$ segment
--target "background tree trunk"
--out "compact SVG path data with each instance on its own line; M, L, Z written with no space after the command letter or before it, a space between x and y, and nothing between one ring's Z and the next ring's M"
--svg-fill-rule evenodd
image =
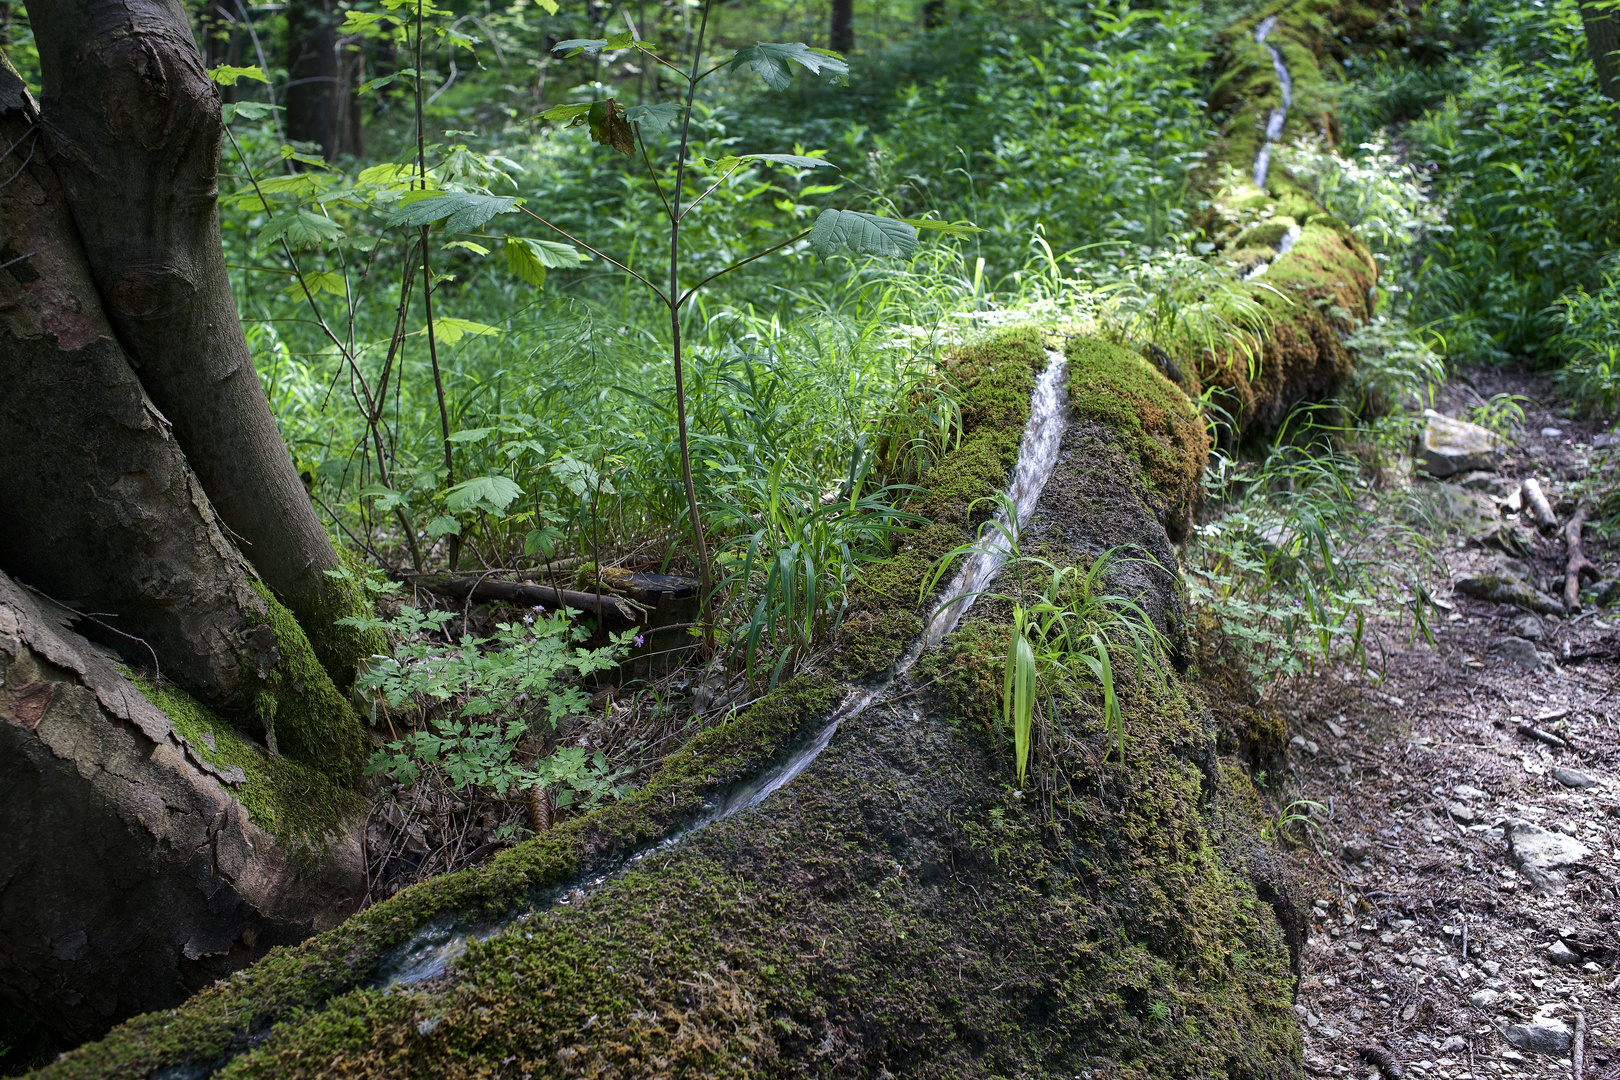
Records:
M286 754L348 780L356 777L366 748L359 722L315 659L309 641L292 617L259 584L219 525L212 506L106 320L55 171L45 164L35 107L14 70L0 66L0 137L11 150L0 159L0 228L9 265L0 277L0 504L6 507L7 526L0 530L0 567L80 610L96 612L106 640L136 666L164 671L262 740L277 732Z
M1615 10L1600 10L1593 0L1581 0L1579 5L1589 47L1601 89L1612 100L1620 102L1620 16Z
M336 31L328 0L293 0L286 6L288 82L286 86L286 129L289 140L319 144L323 157L333 161L339 152L341 136L339 123L341 108L340 77Z
M90 5L36 0L29 8L42 65L44 147L65 192L102 304L148 395L171 424L182 450L227 529L243 542L248 560L304 626L323 663L342 685L351 680L355 659L375 649L357 633L333 626L334 618L354 611L360 601L353 589L324 576L339 567L338 555L314 512L270 411L243 334L224 261L217 208L218 157L222 135L219 98L205 72L180 0L114 0Z
M364 47L358 39L350 39L339 46L338 150L342 155L359 156L364 152L363 126L363 110L358 91L366 76Z
M947 21L946 0L927 0L923 6L923 24L925 29L937 29L943 27Z
M853 0L832 0L829 41L829 49L847 55L854 49L854 33Z

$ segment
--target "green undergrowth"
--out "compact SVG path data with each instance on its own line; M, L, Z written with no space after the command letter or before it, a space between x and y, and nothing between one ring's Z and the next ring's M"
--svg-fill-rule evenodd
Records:
M275 949L251 967L198 993L178 1009L148 1014L127 1021L102 1040L74 1050L39 1075L56 1078L145 1078L158 1068L219 1059L267 1025L291 1016L304 1016L367 981L384 955L436 918L468 920L498 917L519 907L536 891L565 881L658 838L702 811L706 794L759 770L812 721L830 712L838 696L830 680L804 676L788 682L745 711L700 734L665 761L646 787L587 816L576 818L477 867L422 882L295 947Z
M930 469L919 482L926 490L905 507L929 523L896 534L894 554L869 566L851 593L842 627L834 640L834 663L839 675L855 679L886 669L923 630L922 615L929 600L919 600L919 592L939 558L959 546L989 513L974 504L1001 491L1017 460L1036 375L1045 368L1049 330L1026 325L1010 329L953 351L943 363L946 374L962 389L962 436L957 446Z
M388 655L391 651L387 640L379 630L364 630L339 621L348 617L374 615L374 605L361 583L369 571L364 561L347 548L335 544L342 568L348 573L330 575L325 578L322 602L314 611L294 611L319 661L340 693L347 694L352 687L359 661L373 655Z
M285 756L272 756L245 738L220 717L173 684L158 685L141 674L125 672L142 694L168 717L176 732L186 739L189 753L222 770L241 768L246 781L227 788L248 812L251 821L281 841L318 849L349 820L366 808L364 798L308 765Z

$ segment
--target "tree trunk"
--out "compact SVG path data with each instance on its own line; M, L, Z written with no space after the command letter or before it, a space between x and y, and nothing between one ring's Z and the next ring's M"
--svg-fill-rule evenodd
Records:
M930 30L942 28L947 21L946 0L927 0L923 6L923 21L924 29Z
M132 663L177 678L260 739L277 732L287 754L347 779L356 776L365 748L359 722L315 660L303 630L259 584L221 528L202 486L192 474L162 412L152 404L103 312L57 176L38 149L37 112L15 71L0 66L0 137L11 150L0 158L0 226L6 270L0 276L0 465L0 505L6 506L7 526L0 530L0 566L70 606L97 613L102 635Z
M326 160L334 160L340 149L340 75L335 27L328 0L293 0L286 7L288 76L286 87L286 129L289 140L318 144Z
M1581 0L1579 6L1587 37L1588 45L1602 92L1613 101L1620 102L1620 14L1613 10L1599 10L1599 5L1592 0Z
M829 49L846 55L853 51L855 38L854 31L853 0L832 0L829 41Z
M350 40L340 46L339 55L340 61L337 128L338 134L338 152L344 155L358 157L364 152L362 104L359 95L359 88L365 80L364 48L359 40Z
M35 599L0 573L0 816L0 878L7 886L0 894L0 991L58 1034L91 1038L130 1014L171 1006L278 945L289 945L336 924L356 909L366 889L357 796L333 788L320 777L273 762L197 710L174 720L154 706L95 646L65 628L63 613ZM270 829L303 843L281 843ZM301 806L282 797L291 788Z
M332 626L335 618L354 611L360 600L353 589L324 575L340 566L337 553L315 514L271 414L243 334L224 261L217 208L218 157L222 134L219 97L205 73L179 0L109 0L95 5L37 0L30 8L42 68L44 149L63 189L111 326L139 372L140 383L166 419L226 529L241 541L254 568L304 626L324 665L342 685L352 678L354 660L375 648L355 632Z

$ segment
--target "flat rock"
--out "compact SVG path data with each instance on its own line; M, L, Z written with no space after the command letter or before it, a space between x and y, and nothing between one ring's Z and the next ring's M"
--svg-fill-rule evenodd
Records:
M1474 992L1469 999L1470 1003L1476 1007L1487 1010L1496 1004L1502 994L1495 990L1486 988Z
M1565 612L1562 603L1530 585L1521 578L1505 573L1487 573L1458 579L1453 586L1456 593L1476 599L1509 604L1547 615L1561 615Z
M1569 1054L1572 1042L1572 1033L1568 1025L1553 1017L1538 1016L1531 1023L1510 1025L1504 1033L1506 1041L1521 1049L1554 1057Z
M1541 640L1546 634L1540 617L1530 614L1515 617L1510 623L1510 627L1516 636L1533 642Z
M1444 416L1432 410L1425 410L1426 425L1421 437L1418 452L1419 465L1431 475L1444 478L1460 473L1495 469L1505 452L1506 444L1499 436L1483 427Z
M1581 789L1588 789L1597 786L1598 780L1578 770L1562 767L1556 767L1552 770L1555 779L1561 784L1566 787Z
M1446 804L1448 812L1455 820L1462 824L1471 824L1476 820L1477 814L1474 808L1466 803L1453 801Z
M1476 787L1466 784L1457 784L1452 789L1452 794L1454 798L1474 801L1487 799L1487 793Z
M1551 656L1536 649L1533 643L1525 639L1517 637L1506 637L1499 640L1491 646L1489 652L1531 670L1539 670L1554 667Z
M1559 892L1565 881L1561 869L1587 859L1591 853L1587 847L1571 837L1547 830L1524 820L1511 820L1504 824L1511 859L1531 882L1537 894L1547 895Z

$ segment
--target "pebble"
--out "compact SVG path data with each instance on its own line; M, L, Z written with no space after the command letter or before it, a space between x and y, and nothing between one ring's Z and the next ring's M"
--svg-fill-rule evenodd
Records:
M1458 784L1452 788L1452 793L1455 798L1474 801L1487 799L1487 793L1477 788L1467 784Z
M1548 427L1543 427L1540 431L1541 436L1545 438L1557 438L1562 437L1563 433L1562 429L1550 426Z
M1343 845L1341 853L1343 858L1351 862L1360 862L1366 859L1371 853L1371 845L1363 840L1350 840Z
M1526 614L1511 620L1510 627L1515 635L1532 642L1542 640L1546 634L1541 620L1538 616Z
M1572 1043L1572 1034L1570 1028L1560 1020L1547 1016L1538 1016L1529 1024L1516 1024L1509 1026L1504 1034L1507 1041L1518 1048L1555 1057L1568 1054Z
M1447 802L1446 807L1451 816L1461 824L1470 824L1475 821L1477 814L1474 808L1463 802Z
M1581 957L1567 946L1563 941L1556 941L1544 951L1549 962L1563 966L1572 966L1581 963Z
M1589 789L1597 785L1597 780L1590 776L1577 770L1561 767L1555 767L1552 771L1555 779L1561 784L1566 787L1581 789Z
M1470 1003L1481 1009L1489 1009L1502 997L1501 992L1487 988L1474 992L1469 999Z
M1467 1041L1459 1035L1452 1035L1443 1041L1438 1048L1439 1052L1443 1054L1466 1052L1467 1047Z
M1539 652L1531 641L1521 637L1512 636L1501 638L1490 647L1490 652L1528 669L1537 670L1552 666L1551 658Z

